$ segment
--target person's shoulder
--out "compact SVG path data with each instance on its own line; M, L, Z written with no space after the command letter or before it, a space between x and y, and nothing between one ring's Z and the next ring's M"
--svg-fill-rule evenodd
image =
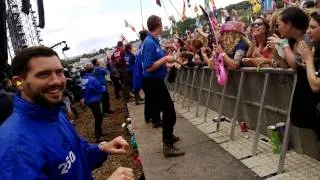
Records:
M240 40L238 44L236 46L237 49L244 49L245 50L249 48L249 44L245 41L244 40Z

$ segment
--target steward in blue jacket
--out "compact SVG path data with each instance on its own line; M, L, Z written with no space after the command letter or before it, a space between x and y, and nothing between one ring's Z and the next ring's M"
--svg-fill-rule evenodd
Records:
M85 67L85 71L84 75L82 79L82 86L85 104L91 109L93 115L95 120L95 125L94 123L95 129L95 134L96 142L99 142L102 135L102 127L103 115L100 107L100 103L102 99L102 95L106 92L105 86L104 86L93 76L94 66L90 64Z
M19 93L15 95L13 103L14 107L13 113L0 127L0 157L1 161L0 166L0 180L56 179L77 180L89 180L93 179L91 171L101 165L107 158L109 154L125 154L128 149L128 144L122 137L118 137L109 142L102 142L98 145L88 143L79 137L68 120L65 112L62 107L63 93L66 85L66 81L61 63L56 52L49 48L43 46L24 48L12 59L12 79L14 84L18 85ZM119 169L122 171L129 172L125 178L133 180L132 170L126 169ZM113 179L124 175L116 171L112 175Z
M87 105L94 102L100 102L102 98L102 92L103 94L106 90L105 86L104 86L98 81L96 77L94 77L92 73L84 73L84 75L82 78L82 87L84 99L85 104Z
M14 110L11 116L0 127L0 156L1 160L0 167L0 180L12 179L16 180L21 179L81 179L85 180L92 179L91 170L99 167L107 159L108 155L100 150L97 145L89 144L78 136L69 122L62 107L50 108L42 107L28 102L17 95L14 99Z
M110 103L109 92L108 92L106 76L109 72L107 69L108 68L101 67L104 66L102 61L100 60L94 59L91 61L94 66L94 69L93 74L96 78L106 89L104 93L102 93L102 101L101 99L102 105L102 110L104 115L109 114L115 113L110 109Z

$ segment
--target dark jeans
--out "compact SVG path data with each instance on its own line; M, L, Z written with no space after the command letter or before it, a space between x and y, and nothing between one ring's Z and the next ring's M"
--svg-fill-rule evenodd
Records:
M170 145L173 143L172 140L174 128L174 126L176 122L176 115L173 102L163 79L148 78L144 78L144 83L143 81L144 88L146 91L147 96L148 100L148 104L150 108L150 113L152 120L160 120L160 114L161 110L163 114L163 118L162 120L163 124L162 129L163 142Z
M120 97L119 93L121 89L120 78L121 77L111 76L111 79L114 87L114 91L116 98L120 98Z
M102 109L103 114L108 113L110 113L110 102L109 93L107 90L106 92L102 94L102 107L103 111Z
M130 82L129 72L126 70L121 70L120 73L121 85L122 83L123 96L125 100L125 101L129 100L130 96L129 91L130 93L130 84L131 80Z
M144 102L145 104L144 112L145 120L148 121L151 119L151 113L150 106L151 108L149 101L149 93L147 93L147 90L144 85L142 88L144 92L145 96ZM155 123L154 121L153 123Z
M102 135L102 125L103 117L100 107L100 102L91 102L93 103L89 103L88 106L91 110L95 120L95 137L98 138Z

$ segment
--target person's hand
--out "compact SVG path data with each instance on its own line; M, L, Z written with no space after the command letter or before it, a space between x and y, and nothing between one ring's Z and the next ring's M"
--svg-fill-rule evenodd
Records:
M112 173L112 175L106 180L132 180L136 179L134 177L133 170L131 168L119 167L117 170Z
M262 59L258 58L243 58L242 60L243 64L247 65L248 66L253 66L257 67L262 65L263 63L264 65L264 61Z
M257 41L254 39L253 39L250 44L250 47L248 48L253 48L257 46Z
M215 45L214 48L214 52L215 52L219 54L224 53L224 51L221 46L222 45Z
M297 48L298 53L302 56L302 60L305 62L306 61L312 61L313 59L313 55L312 51L307 45L304 41L300 41Z
M201 62L200 56L197 54L195 54L194 59L194 63L196 64L200 64Z
M280 43L282 40L280 37L275 34L272 35L272 36L268 38L267 44L280 44Z
M112 154L120 155L128 153L129 145L125 139L122 137L120 136L116 138L109 142L104 144L100 147L102 151L107 153Z

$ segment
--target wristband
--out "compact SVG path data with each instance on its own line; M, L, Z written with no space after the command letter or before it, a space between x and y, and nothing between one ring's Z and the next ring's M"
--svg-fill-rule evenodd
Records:
M104 142L100 142L98 145L98 148L102 151L103 151L102 148L103 145L109 143L105 141L102 141Z
M282 49L285 49L283 48L289 47L289 43L287 39L284 39L280 41L279 44Z

